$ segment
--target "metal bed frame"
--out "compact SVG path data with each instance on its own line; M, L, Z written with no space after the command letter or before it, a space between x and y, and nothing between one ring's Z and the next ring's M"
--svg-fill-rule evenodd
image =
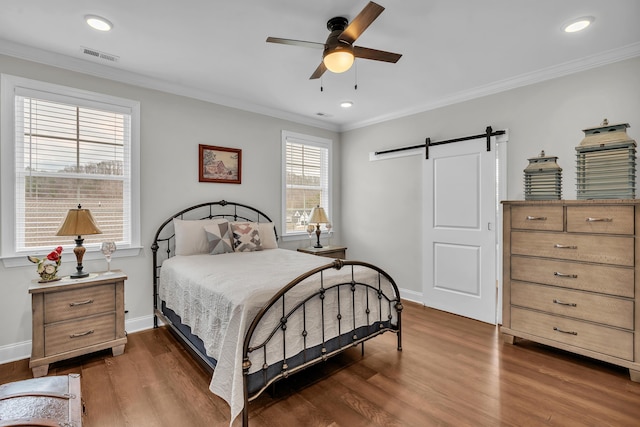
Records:
M275 382L361 343L363 355L365 341L390 330L397 335L397 350L401 352L401 313L403 308L398 288L393 279L381 269L369 263L336 259L328 264L306 272L284 286L265 304L252 321L244 337L242 366L244 405L242 414L243 426L248 426L248 404ZM153 254L153 279L154 327L158 327L158 317L169 327L171 331L211 373L215 365L194 342L193 337L164 315L158 293L158 287L162 261L171 257L175 251L175 234L172 223L173 219L201 219L224 218L234 221L271 222L268 216L256 209L243 204L223 200L199 204L185 209L171 216L158 229L151 247ZM293 334L287 332L287 321L294 315L302 316L303 322L302 340L304 349L293 357L286 357L287 337ZM291 290L304 281L315 276L321 281L319 289L301 301L297 301L285 311L285 301ZM278 334L282 335L282 356L280 362L268 365L266 361L266 346ZM351 279L325 286L324 276L328 270L349 268ZM308 325L306 311L311 304L319 305L322 313L321 325ZM355 267L374 271L376 283L366 283L356 280ZM321 328L322 344L312 347L307 347L308 328ZM325 306L325 298L333 292L338 301L337 312L331 312ZM339 329L337 336L326 340L325 331L330 322ZM265 340L258 343L253 343L255 330L267 331ZM249 375L251 367L262 354L262 369ZM366 292L366 302L362 308L356 301L357 291ZM367 326L356 327L356 314L367 317ZM393 291L389 296L382 288L382 283L388 283ZM347 298L349 308L345 314L340 298ZM375 304L378 316L371 314ZM275 317L271 310L281 310ZM383 318L384 310L388 314Z

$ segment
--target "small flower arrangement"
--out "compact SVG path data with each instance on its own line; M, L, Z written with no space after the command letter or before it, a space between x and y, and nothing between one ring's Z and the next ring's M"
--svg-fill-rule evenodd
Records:
M39 258L32 256L28 256L29 261L38 265L37 271L41 278L40 283L55 281L60 279L57 275L58 269L61 263L61 254L63 250L62 246L58 246L44 258Z

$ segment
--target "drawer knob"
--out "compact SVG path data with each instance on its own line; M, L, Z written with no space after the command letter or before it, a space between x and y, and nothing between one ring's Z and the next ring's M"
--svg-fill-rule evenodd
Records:
M528 221L543 221L547 220L547 217L541 217L531 216L527 216L526 219Z
M569 274L558 272L553 272L554 276L566 278L578 278L578 275L576 274Z
M586 222L612 222L613 220L613 218L601 218L591 217L587 217L586 220Z
M84 305L88 304L93 303L93 299L88 299L88 300L77 302L72 302L68 305L71 307Z
M561 329L557 327L553 327L553 330L561 333L573 335L578 335L578 333L574 331L566 331Z
M554 244L554 248L563 249L577 249L577 246L573 245L572 245Z
M577 307L577 304L575 303L569 303L565 302L555 299L553 299L553 303L565 306L576 307Z
M93 331L95 330L90 330L85 332L79 333L75 333L70 335L70 338L77 338L89 335L95 332Z

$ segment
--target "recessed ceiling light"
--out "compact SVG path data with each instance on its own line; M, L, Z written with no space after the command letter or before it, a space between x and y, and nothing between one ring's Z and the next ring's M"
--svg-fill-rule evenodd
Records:
M105 18L95 15L86 15L85 20L88 25L97 30L102 31L110 31L113 26L111 22Z
M586 16L571 21L563 26L564 32L571 33L577 32L583 30L589 26L595 19L594 17L590 16Z
M341 107L344 108L349 108L353 106L353 102L351 101L342 101L340 104Z

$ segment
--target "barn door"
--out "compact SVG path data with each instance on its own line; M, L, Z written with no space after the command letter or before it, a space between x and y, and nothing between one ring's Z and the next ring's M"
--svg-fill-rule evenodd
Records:
M423 172L423 255L423 289L424 305L496 325L497 290L496 247L497 240L496 167L495 137L490 138L491 151L487 151L487 138L481 138L429 147L429 158L424 161Z

